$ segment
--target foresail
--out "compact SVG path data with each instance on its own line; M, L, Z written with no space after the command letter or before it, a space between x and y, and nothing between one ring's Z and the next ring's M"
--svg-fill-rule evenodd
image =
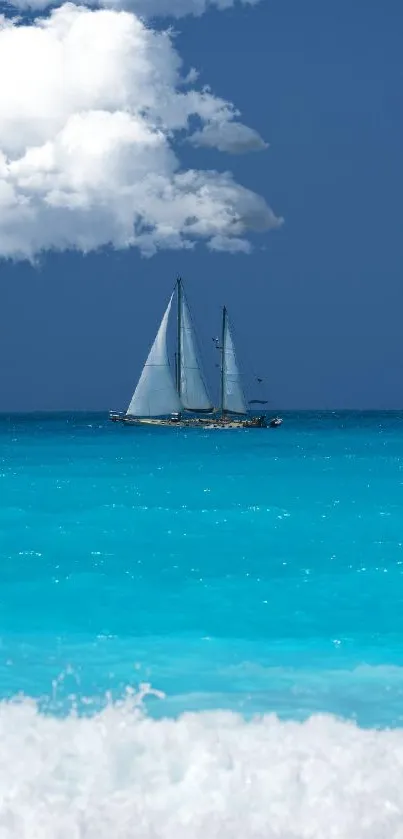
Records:
M223 403L222 407L224 411L240 414L247 414L247 409L243 392L240 373L238 368L233 340L227 317L225 318L223 356Z
M167 415L181 410L181 403L175 387L169 363L167 344L167 328L173 298L172 294L154 342L149 354L130 404L127 410L127 415L142 417L150 417Z
M207 411L212 410L212 403L208 395L201 371L195 342L194 333L189 310L183 293L181 299L180 350L180 397L183 408L192 411Z

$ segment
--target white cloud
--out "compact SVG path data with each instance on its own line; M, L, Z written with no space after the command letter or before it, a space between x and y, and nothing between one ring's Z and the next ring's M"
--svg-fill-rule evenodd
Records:
M236 237L231 237L220 235L216 235L209 241L208 246L210 250L217 251L224 251L232 253L251 253L251 243L244 239Z
M200 130L195 132L188 140L196 147L202 146L216 148L221 151L236 154L263 150L269 146L255 130L238 122L231 122L227 120L216 122L212 121L206 125Z
M247 250L246 231L275 228L280 223L262 198L236 183L230 173L181 169L174 148L176 137L232 151L243 144L259 149L265 145L255 132L236 122L237 113L233 106L209 92L188 87L195 78L182 79L180 61L168 33L153 31L131 13L108 10L91 10L66 4L28 26L0 18L0 238L0 255L31 259L42 250L76 248L85 252L109 243L116 247L138 246L144 254L152 254L156 249L189 247L202 238L215 249ZM189 136L189 118L198 119L200 130Z

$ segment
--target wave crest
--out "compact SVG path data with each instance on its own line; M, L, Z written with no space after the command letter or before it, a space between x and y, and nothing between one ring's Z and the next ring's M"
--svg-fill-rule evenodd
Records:
M89 718L73 714L63 719L41 714L34 700L0 703L0 734L2 746L0 760L0 839L140 839L310 839L381 839L402 839L403 788L403 731L364 730L329 716L315 715L305 722L283 722L271 714L248 722L232 712L204 712L184 714L176 720L153 720L144 713L141 702L147 688L139 696L133 695Z

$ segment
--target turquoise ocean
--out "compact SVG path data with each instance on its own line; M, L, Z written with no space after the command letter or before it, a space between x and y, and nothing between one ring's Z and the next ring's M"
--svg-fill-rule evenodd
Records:
M281 429L234 431L120 427L101 414L1 416L0 433L0 839L343 839L403 839L403 413L285 413Z

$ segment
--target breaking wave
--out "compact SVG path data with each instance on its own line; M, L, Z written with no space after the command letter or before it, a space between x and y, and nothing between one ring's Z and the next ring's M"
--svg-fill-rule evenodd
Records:
M144 693L130 695L87 718L73 713L63 719L41 713L33 699L0 702L0 838L10 839L401 839L403 819L403 730L368 730L326 715L314 715L304 722L280 721L274 714L247 721L237 714L222 711L187 713L175 719L155 720L146 715L142 705Z

